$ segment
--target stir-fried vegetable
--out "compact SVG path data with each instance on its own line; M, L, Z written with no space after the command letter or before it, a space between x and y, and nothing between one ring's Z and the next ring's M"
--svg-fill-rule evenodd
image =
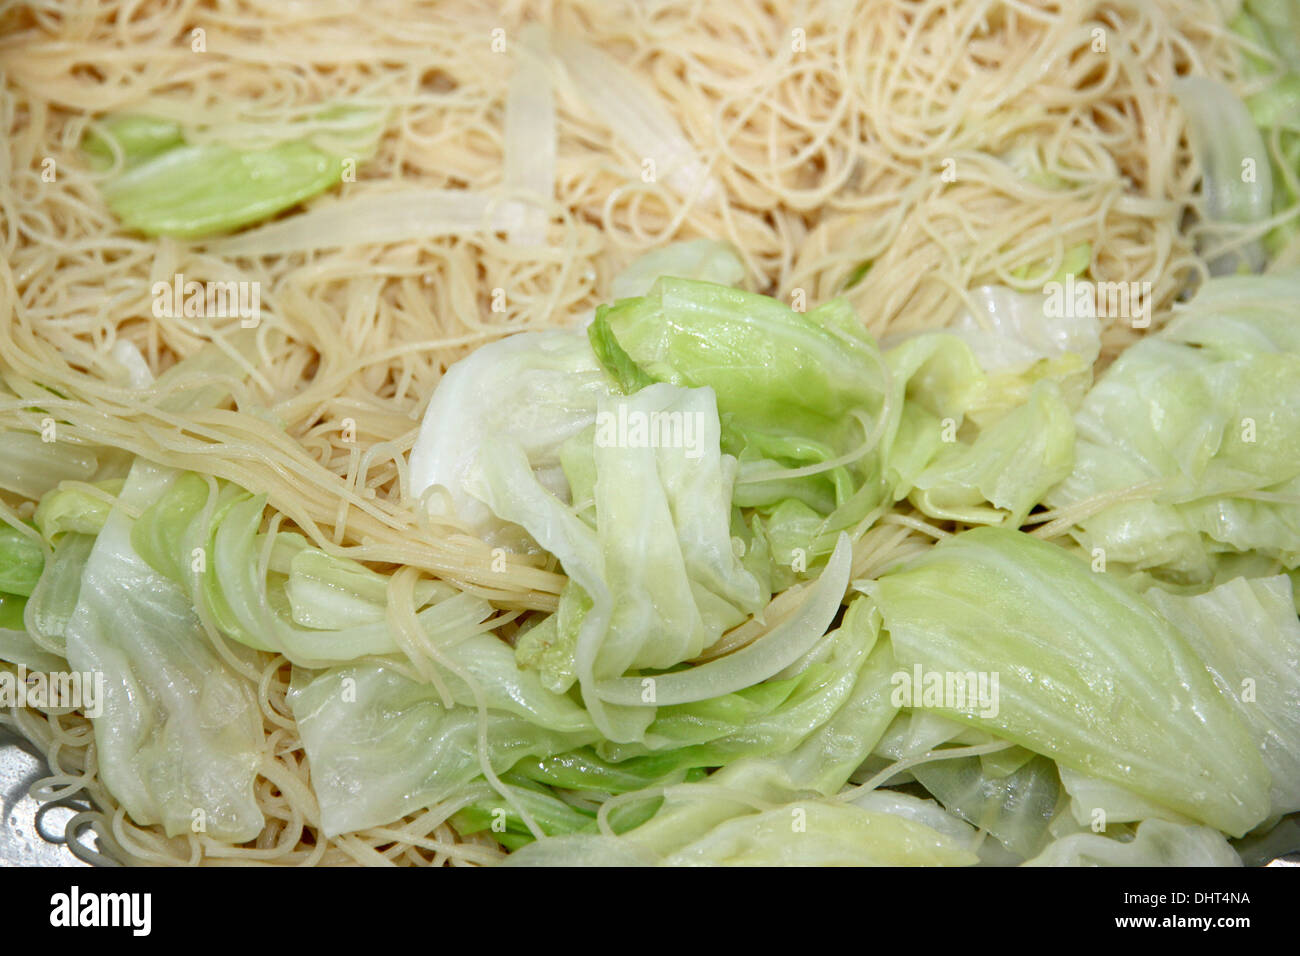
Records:
M372 110L335 110L318 119L314 132L256 148L232 144L209 134L199 141L189 141L179 123L154 117L127 115L111 117L85 139L84 150L96 164L116 170L103 184L104 197L110 209L126 228L152 236L195 238L228 232L264 220L338 184L348 163L354 164L371 153L381 118Z
M0 484L37 502L31 523L10 521L0 533L0 657L102 672L109 688L95 726L104 782L135 820L181 833L197 807L218 839L248 840L262 825L252 786L268 742L239 669L281 655L294 669L289 697L327 835L348 833L441 805L463 833L490 833L522 863L718 864L1239 863L1232 839L1300 808L1300 628L1291 578L1300 528L1289 516L1299 469L1291 385L1298 340L1286 310L1299 280L1282 276L1213 280L1168 328L1129 349L1085 396L1098 346L1095 323L1060 323L1023 295L989 289L987 323L909 338L883 353L840 301L806 313L733 287L669 276L597 313L588 329L521 334L481 348L447 373L432 400L409 462L415 505L502 548L554 555L567 579L555 613L526 616L507 644L488 599L402 570L370 568L266 520L267 499L223 480L17 433ZM854 583L865 533L904 498L926 516L974 525ZM1016 530L1045 501L1071 521L1085 553ZM717 277L739 279L723 247L695 245ZM219 404L222 388L208 385L185 401Z

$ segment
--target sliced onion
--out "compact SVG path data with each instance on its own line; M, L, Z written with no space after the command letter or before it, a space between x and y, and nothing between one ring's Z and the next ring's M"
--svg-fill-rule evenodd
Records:
M154 382L154 377L143 355L134 343L126 339L119 339L115 343L110 352L111 357L125 370L128 384L134 388L142 389L150 387Z
M556 36L556 52L564 63L579 94L599 120L625 145L640 157L654 161L656 173L679 195L706 198L718 190L717 184L669 110L656 93L631 71L605 52L571 37Z
M1272 209L1272 175L1268 150L1245 104L1223 83L1203 77L1187 77L1176 81L1171 87L1188 119L1188 136L1202 168L1202 191L1206 216L1212 223L1247 224L1259 222L1269 217ZM1241 253L1253 271L1260 272L1265 262L1264 251L1257 241L1242 248ZM1229 253L1210 262L1210 271L1215 275L1236 272L1239 254ZM1243 165L1246 159L1254 160L1253 182L1245 181Z
M826 633L837 613L849 583L852 551L847 534L841 533L826 567L799 609L767 634L736 652L686 670L652 677L624 677L597 682L597 695L606 703L633 706L644 706L644 681L654 680L654 705L659 706L696 702L740 690L771 678L808 652Z
M371 243L388 243L486 231L509 231L522 223L525 207L517 201L501 201L489 194L464 190L419 189L351 197L253 230L205 244L210 251L226 256L256 256L303 252Z
M554 195L557 139L555 99L552 78L548 35L542 27L531 23L521 31L521 42L516 45L518 56L510 84L505 110L504 163L504 184L507 196L512 199L523 199L527 204L519 225L508 232L511 244L540 245L545 243L548 213L545 205L536 204L534 200L549 203Z

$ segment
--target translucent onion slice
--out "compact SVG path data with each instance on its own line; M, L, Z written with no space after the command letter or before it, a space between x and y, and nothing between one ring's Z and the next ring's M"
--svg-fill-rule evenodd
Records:
M1187 117L1189 138L1203 170L1202 187L1205 215L1213 223L1246 224L1260 222L1270 216L1272 204L1272 175L1268 150L1245 104L1223 83L1203 77L1187 77L1174 82L1172 89ZM1257 241L1243 247L1240 253L1254 272L1260 272L1265 262L1264 250ZM1215 258L1209 265L1213 275L1236 272L1239 259L1237 254L1229 253Z
M654 91L632 72L607 53L571 37L557 36L555 40L556 52L565 65L578 93L599 120L626 146L643 160L653 160L655 176L683 197L709 198L719 187L669 110Z
M545 243L548 216L546 206L553 198L556 162L556 113L548 35L539 25L529 24L521 33L521 41L516 46L518 57L511 80L505 109L504 182L507 198L528 202L519 225L508 232L509 242L520 245L540 245Z
M803 604L792 616L765 635L733 654L681 671L652 677L625 677L601 681L596 686L599 697L608 703L635 706L645 705L645 680L654 680L654 703L658 706L689 703L731 693L767 680L807 653L826 633L838 611L848 585L852 551L847 535L842 533L826 567Z
M325 205L254 230L206 244L210 251L226 256L257 256L304 252L372 243L389 243L487 231L508 231L522 224L525 206L517 201L502 200L485 193L461 190L415 189L372 195L362 195Z

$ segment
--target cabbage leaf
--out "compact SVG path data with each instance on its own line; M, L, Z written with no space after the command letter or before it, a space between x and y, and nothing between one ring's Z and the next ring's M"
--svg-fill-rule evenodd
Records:
M252 840L263 827L263 817L252 785L264 757L265 743L261 714L251 685L214 651L184 589L151 568L131 545L131 522L125 509L139 509L162 493L175 480L175 473L140 462L133 467L120 498L86 560L74 609L64 625L68 663L75 671L102 674L105 684L100 716L92 717L100 778L139 825L161 824L169 836L200 831L233 844Z
M919 703L948 717L980 727L1077 770L1114 782L1230 834L1241 836L1267 817L1269 774L1248 731L1184 637L1136 593L1068 551L1018 532L999 528L976 528L943 540L923 556L865 586L879 606L899 665L926 673L998 677L992 704L955 693Z
M1224 555L1254 551L1292 569L1300 563L1300 337L1290 310L1300 291L1300 272L1273 276L1215 279L1203 286L1186 310L1162 331L1127 348L1090 391L1076 416L1076 464L1068 477L1048 493L1044 501L1054 509L1081 508L1072 535L1090 553L1124 569L1146 571L1160 581L1177 584L1209 583Z

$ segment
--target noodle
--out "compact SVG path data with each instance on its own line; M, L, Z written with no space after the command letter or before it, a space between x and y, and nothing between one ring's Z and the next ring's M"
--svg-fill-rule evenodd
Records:
M1200 178L1168 83L1191 70L1236 83L1240 43L1225 28L1228 11L1210 0L873 0L859 3L510 1L496 11L470 1L282 4L260 0L21 0L0 12L0 123L7 145L0 157L0 429L36 431L52 416L64 441L116 449L268 495L272 527L295 527L325 551L400 570L390 578L390 628L421 677L440 685L441 661L414 621L414 585L422 574L448 581L505 611L488 624L504 639L520 614L553 611L566 580L547 556L510 555L507 574L493 569L489 547L454 523L413 507L405 460L424 409L445 368L478 346L517 331L574 325L601 303L611 278L638 254L676 238L728 239L741 254L757 291L820 303L843 292L876 337L950 325L977 284L1040 288L1072 248L1087 242L1095 279L1150 282L1156 327L1190 278L1207 271L1182 225ZM106 209L78 146L102 113L126 111L176 119L191 137L270 143L302 133L325 106L342 103L388 111L388 125L355 179L310 208L419 191L535 189L505 138L513 52L493 50L492 31L517 39L527 22L605 53L633 72L679 126L701 174L690 189L641 178L642 157L612 135L553 55L554 197L500 196L551 202L524 223L520 246L478 228L368 244L252 255L249 237L193 242L132 238ZM145 864L239 863L408 865L485 864L503 856L493 839L456 834L449 817L484 794L480 788L374 829L327 839L287 696L291 667L283 657L230 646L206 617L202 623L219 656L254 688L267 736L256 792L267 826L252 844L231 847L198 833L176 838L133 823L99 779L92 728L85 716L18 708L0 717L44 752L52 774L36 787L41 800L85 803L66 829L80 856ZM231 318L156 317L149 290L179 274L193 280L257 282L263 308L255 332ZM873 577L950 533L899 508L855 528L854 577ZM798 587L704 652L705 661L758 639L798 605ZM125 341L137 349L158 383L143 390L126 385L112 349ZM1140 333L1114 320L1103 330L1103 363ZM224 358L179 381L165 371L207 349ZM206 384L230 392L226 407L193 407L184 396ZM485 760L485 706L478 694L484 776L538 832ZM1039 516L1049 537L1066 528L1075 510ZM5 494L6 514L30 515L31 503ZM864 455L882 436L865 421ZM78 840L89 829L101 853Z

